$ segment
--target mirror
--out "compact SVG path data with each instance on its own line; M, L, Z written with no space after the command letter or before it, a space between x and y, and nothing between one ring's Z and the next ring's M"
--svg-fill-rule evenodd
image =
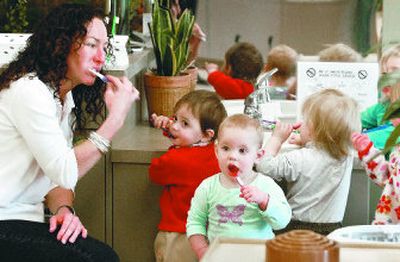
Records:
M237 40L250 42L255 44L265 57L271 47L281 43L289 45L303 55L315 55L328 44L342 42L355 48L353 24L356 20L357 0L253 0L249 1L237 0L202 0L197 2L197 21L207 35L207 42L203 43L200 50L200 56L209 58L222 59L227 48ZM374 43L375 34L373 29L371 39Z

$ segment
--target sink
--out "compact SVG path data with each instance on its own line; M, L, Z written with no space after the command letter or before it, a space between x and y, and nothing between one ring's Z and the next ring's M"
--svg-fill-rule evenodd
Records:
M289 123L295 123L297 118L297 105L296 101L288 100L270 100L272 101L264 105L262 109L263 113L263 119L270 120L278 120L282 122ZM227 116L244 112L244 99L236 99L232 100L222 100L228 115Z

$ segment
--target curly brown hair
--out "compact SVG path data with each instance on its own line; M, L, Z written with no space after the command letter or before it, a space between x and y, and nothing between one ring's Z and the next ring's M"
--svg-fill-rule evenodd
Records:
M38 25L34 30L33 34L29 38L25 47L0 75L0 91L9 88L11 83L17 80L27 74L32 73L36 76L50 88L54 90L54 96L59 99L60 82L66 78L67 69L67 58L71 51L73 44L85 37L87 33L87 25L95 18L104 19L104 13L102 9L84 5L76 4L63 4L51 10L48 14ZM73 89L73 94L75 102L76 128L82 129L88 117L98 123L98 116L104 106L103 96L105 85L100 81L97 80L91 88L87 88L83 85L78 86ZM89 116L83 116L83 111L87 112ZM110 44L107 49L108 53L111 49Z
M254 84L258 75L259 75L264 66L262 54L258 50L253 44L245 42L237 43L228 49L228 50L225 54L225 63L230 66L232 71L231 76L234 78L239 78Z

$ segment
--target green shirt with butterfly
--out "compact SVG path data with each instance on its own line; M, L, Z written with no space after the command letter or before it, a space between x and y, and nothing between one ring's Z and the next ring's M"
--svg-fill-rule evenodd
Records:
M265 211L260 210L257 203L249 203L244 199L240 197L240 188L225 188L220 182L221 172L204 180L198 187L192 200L188 216L187 227L187 236L198 235L203 235L207 237L210 242L217 237L248 238L259 239L270 239L274 237L273 230L283 229L289 222L291 218L291 209L281 188L271 178L258 174L256 178L250 185L256 186L262 191L268 193L270 197L268 205Z

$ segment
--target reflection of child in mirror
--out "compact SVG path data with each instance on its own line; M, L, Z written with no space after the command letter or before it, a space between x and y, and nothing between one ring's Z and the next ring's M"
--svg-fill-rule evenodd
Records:
M292 210L292 219L288 226L285 230L302 229L308 229L326 235L340 227L343 219L350 187L350 182L353 163L353 156L351 152L351 133L360 130L359 114L356 101L335 89L323 89L308 97L303 104L302 113L304 121L299 128L300 138L305 146L278 155L280 148L292 133L293 129L292 125L278 122L270 139L265 145L266 155L256 167L258 171L279 181L284 180L288 183L287 197Z
M389 106L400 98L400 82L392 86L383 87L381 96L380 100L377 104L373 105L362 112L361 115L362 129L373 129L377 127L382 125L386 125L385 128L376 129L372 131L367 132L368 136L373 143L375 147L379 149L383 149L386 142L394 128L390 121L383 123L382 122L383 117L386 111ZM380 60L381 74L391 73L400 69L400 43L384 51Z
M264 153L262 146L264 134L263 129L258 121L243 114L237 114L229 117L221 124L215 149L221 172L204 180L198 187L192 200L187 223L187 235L193 249L199 258L203 256L209 245L216 237L227 237L250 238L269 239L274 237L273 229L280 229L286 226L291 216L291 211L283 192L277 184L270 178L261 175L253 170L254 164L258 162ZM239 178L231 176L231 172L236 172ZM238 168L230 168L233 166Z
M264 69L265 71L269 71L277 67L278 71L273 74L269 81L270 86L283 87L287 87L287 99L294 99L296 96L296 92L297 86L295 74L296 72L296 65L298 58L298 53L292 48L284 44L280 44L272 48L269 52L267 56L267 60Z
M225 62L222 71L219 71L218 65L211 63L206 63L205 68L209 75L207 80L214 88L217 93L224 99L243 99L245 98L254 91L254 84L263 67L263 59L261 54L254 45L250 43L243 42L241 43L237 43L228 49L228 50L225 54Z
M326 48L320 51L318 55L319 55L319 61L322 62L359 62L362 60L362 56L359 53L349 46L345 44L341 43L335 43L337 44L330 45Z

